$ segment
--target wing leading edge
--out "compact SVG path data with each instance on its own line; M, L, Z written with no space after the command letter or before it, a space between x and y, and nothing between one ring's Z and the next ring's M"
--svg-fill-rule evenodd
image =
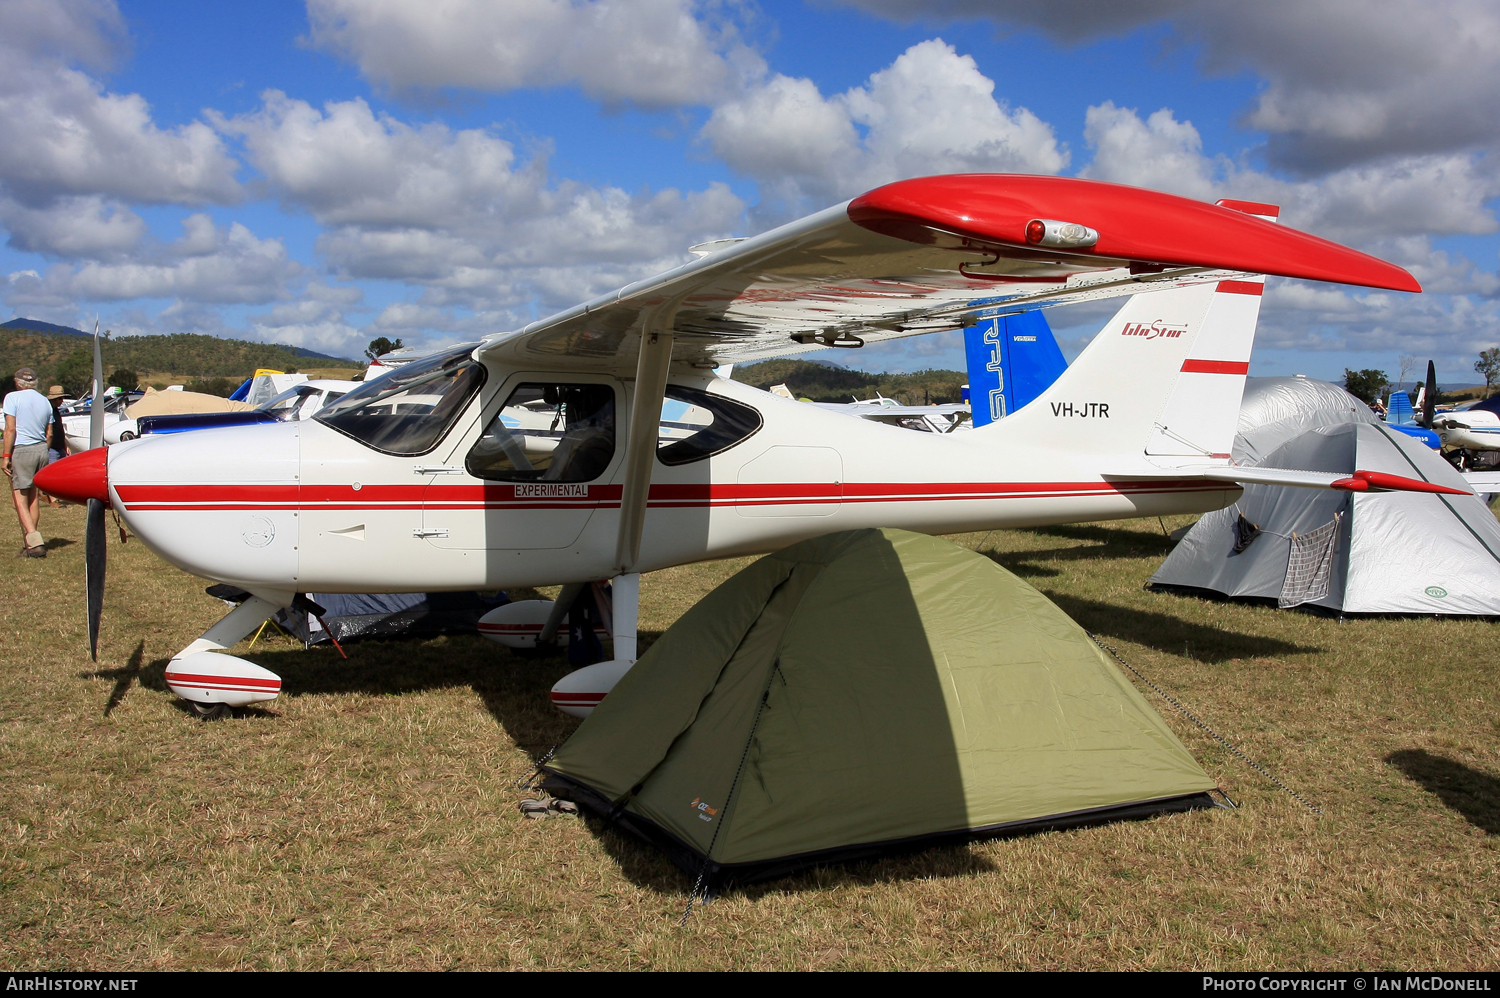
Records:
M1225 202L1213 205L1158 192L1071 178L977 174L922 178L894 183L790 224L709 252L697 260L487 341L479 349L485 356L632 373L643 330L671 331L672 360L710 366L791 355L828 346L850 346L967 326L990 316L1026 308L1119 296L1258 273L1408 291L1421 289L1405 270L1357 251L1253 217L1256 206Z

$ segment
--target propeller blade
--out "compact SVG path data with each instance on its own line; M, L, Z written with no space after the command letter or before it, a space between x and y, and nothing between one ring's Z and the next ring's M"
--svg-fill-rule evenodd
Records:
M103 445L104 419L103 397L104 389L104 381L98 318L93 337L93 384L90 414L89 445L90 449L97 448Z
M85 546L86 592L89 646L92 660L97 661L98 636L101 618L105 576L106 552L106 504L97 499L88 499Z
M1425 388L1421 426L1431 429L1433 425L1437 387L1434 363L1429 359Z

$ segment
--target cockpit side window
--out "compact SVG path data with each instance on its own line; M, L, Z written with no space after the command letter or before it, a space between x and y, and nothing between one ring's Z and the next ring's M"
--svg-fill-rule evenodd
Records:
M529 382L518 385L468 453L464 466L473 477L502 481L586 482L595 480L607 471L615 451L615 392L608 384Z
M433 450L486 379L483 365L471 359L473 345L400 366L325 406L312 418L378 451L397 456L418 456Z
M695 462L726 451L756 433L763 425L761 414L751 406L698 389L668 384L666 390L659 432L657 457L664 465L675 466Z

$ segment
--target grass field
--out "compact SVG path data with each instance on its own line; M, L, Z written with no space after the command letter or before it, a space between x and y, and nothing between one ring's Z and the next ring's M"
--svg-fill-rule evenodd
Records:
M263 642L253 657L284 677L286 693L266 710L211 724L194 719L163 689L163 661L223 612L196 581L113 537L100 663L85 654L80 509L43 513L53 550L46 561L8 560L0 676L0 965L15 969L359 968L958 969L1217 968L1491 968L1500 964L1500 628L1480 620L1335 619L1142 591L1169 546L1156 520L955 537L1021 575L1324 812L1313 815L1144 690L1208 771L1243 807L950 848L827 870L722 896L678 927L689 882L656 854L578 818L524 819L516 780L574 725L545 704L562 663L514 658L477 638L352 645L347 663L330 650ZM743 562L687 566L646 577L642 626L657 633Z

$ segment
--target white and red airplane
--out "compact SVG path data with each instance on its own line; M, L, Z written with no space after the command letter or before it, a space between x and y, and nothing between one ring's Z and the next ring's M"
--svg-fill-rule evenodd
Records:
M639 573L689 562L762 552L829 531L877 525L940 533L1210 511L1235 501L1241 481L1360 490L1452 491L1420 481L1361 471L1349 476L1231 466L1229 457L1265 274L1416 292L1420 285L1401 267L1274 223L1275 207L1224 200L1215 205L1118 185L1055 177L960 174L901 181L750 239L731 241L687 264L517 330L417 360L355 389L309 421L218 429L142 439L69 457L37 477L50 494L109 502L148 546L179 568L254 594L170 660L167 684L203 711L275 698L281 680L253 663L222 653L303 592L393 592L613 582L613 660L574 671L553 688L554 703L585 715L635 660ZM1012 310L1123 295L1133 296L1041 398L1005 419L966 433L926 434L849 418L714 376L715 366L963 327ZM659 428L664 399L696 407L703 429L662 437ZM547 412L554 435L527 434L514 416ZM567 601L559 599L546 625L554 631Z

